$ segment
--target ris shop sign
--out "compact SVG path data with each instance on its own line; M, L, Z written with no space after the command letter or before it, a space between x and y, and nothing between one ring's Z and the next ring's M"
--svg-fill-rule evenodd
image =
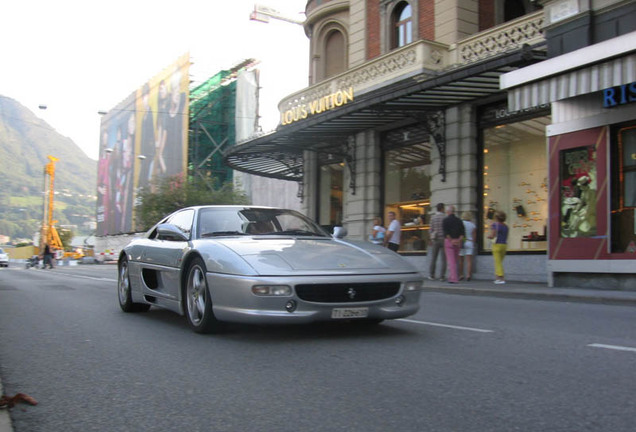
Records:
M603 90L603 107L608 108L612 108L617 106L626 104L636 102L636 82L632 82L631 84L627 84L606 89Z
M348 90L339 90L334 93L322 97L303 104L298 105L281 113L281 125L288 125L300 120L306 119L310 116L334 109L350 102L354 100L353 89L351 86Z

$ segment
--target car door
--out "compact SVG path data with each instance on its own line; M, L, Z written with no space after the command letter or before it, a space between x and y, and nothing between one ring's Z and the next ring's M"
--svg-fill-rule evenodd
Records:
M147 239L140 257L145 284L150 288L172 298L178 298L180 275L180 268L184 254L189 247L189 241L191 234L195 211L191 209L186 209L170 216L165 222L178 228L188 240L178 239L173 236L165 237L158 233L152 238Z

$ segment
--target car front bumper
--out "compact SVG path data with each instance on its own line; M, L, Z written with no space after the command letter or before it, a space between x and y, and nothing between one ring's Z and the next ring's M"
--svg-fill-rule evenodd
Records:
M216 318L222 321L243 323L266 324L308 323L322 321L334 321L366 319L371 320L393 319L411 316L419 310L421 290L406 290L406 282L422 282L419 274L411 273L405 274L357 275L278 277L261 277L255 278L207 273L207 279ZM299 285L314 284L318 285L341 284L351 284L358 287L381 282L399 282L399 290L389 297L367 301L325 302L308 301L300 298L295 287ZM254 285L284 285L293 288L290 296L264 296L256 295L251 291ZM345 310L354 315L362 314L360 318L351 317L335 318L334 309Z

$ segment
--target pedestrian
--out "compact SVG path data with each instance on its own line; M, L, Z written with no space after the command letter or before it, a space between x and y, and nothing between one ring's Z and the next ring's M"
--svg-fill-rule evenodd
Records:
M472 221L472 212L468 211L462 212L462 222L464 226L465 234L465 239L459 254L459 280L464 280L464 268L465 270L465 280L470 281L472 277L473 257L476 245L476 226Z
M48 264L49 268L49 269L53 269L53 254L49 245L50 244L45 244L45 246L43 256L43 267L45 270Z
M440 281L444 281L447 265L446 256L444 250L444 236L442 224L445 217L444 210L445 207L443 203L438 203L436 206L436 213L431 218L429 236L430 247L429 262L429 280L436 280L436 267L438 254L441 260L441 266Z
M396 214L393 210L388 213L389 224L384 240L384 246L390 249L395 252L397 252L400 246L401 226L400 222L396 218Z
M448 269L448 283L458 283L458 269L459 253L465 233L463 222L455 215L455 208L452 204L446 207L447 216L444 219L442 223L444 235L444 245Z
M492 252L494 260L495 272L496 278L494 282L496 284L505 284L505 278L503 264L507 249L508 227L505 223L506 217L506 213L499 210L494 214L495 221L491 224L488 239L494 240L492 247Z
M382 223L382 219L379 217L375 217L373 220L373 226L371 234L369 236L369 240L373 243L379 245L383 245L386 230Z

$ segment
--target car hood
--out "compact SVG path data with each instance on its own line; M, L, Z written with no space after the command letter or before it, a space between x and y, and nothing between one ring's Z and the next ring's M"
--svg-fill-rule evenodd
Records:
M416 271L406 260L388 249L362 242L343 241L330 238L285 238L252 237L242 238L215 239L220 243L233 251L247 262L260 275L273 275L309 273L315 274L352 273L360 274L397 273L412 272Z

